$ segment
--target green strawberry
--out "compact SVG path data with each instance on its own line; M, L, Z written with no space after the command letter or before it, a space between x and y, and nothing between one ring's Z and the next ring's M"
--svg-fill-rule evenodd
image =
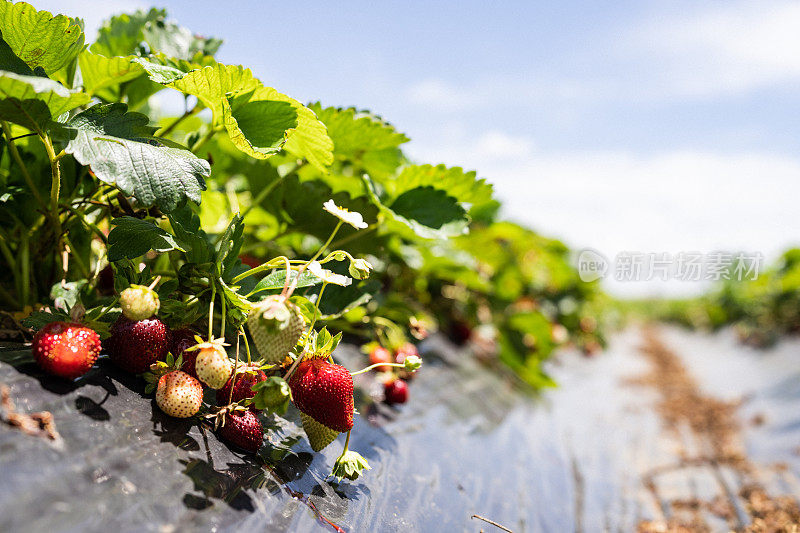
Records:
M256 346L262 357L269 363L277 363L283 361L291 349L295 346L305 329L305 322L297 306L279 295L266 297L251 310L247 324Z
M159 297L155 291L145 286L132 284L120 293L119 303L124 316L130 320L137 321L148 319L158 312L160 305Z
M339 434L339 432L324 425L318 422L308 415L301 412L300 415L304 431L305 431L313 450L317 452L323 449L336 439Z
M195 370L199 380L214 389L219 389L223 387L230 378L233 371L233 365L224 348L227 344L224 343L224 339L213 339L206 342L201 342L185 350L187 352L198 351L195 363Z

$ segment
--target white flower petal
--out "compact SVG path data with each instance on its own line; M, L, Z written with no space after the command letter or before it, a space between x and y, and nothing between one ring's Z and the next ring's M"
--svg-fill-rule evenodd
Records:
M332 199L323 204L323 209L341 220L357 229L365 229L369 225L365 223L361 214L357 212L348 210L344 208L337 206Z
M326 282L346 287L352 284L352 279L323 268L319 262L315 261L308 265L307 270L313 274Z

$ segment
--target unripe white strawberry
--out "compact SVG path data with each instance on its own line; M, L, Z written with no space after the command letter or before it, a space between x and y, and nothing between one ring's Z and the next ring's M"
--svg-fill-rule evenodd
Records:
M306 324L297 306L279 295L275 295L266 298L254 306L250 313L247 324L256 346L261 356L269 363L277 363L283 360L298 341L305 329Z
M163 375L159 380L156 391L156 402L160 409L167 415L178 418L187 418L196 414L202 405L203 391L202 386L199 381L184 372L176 370Z
M223 339L218 339L213 341L199 344L192 348L198 350L198 354L195 362L195 370L199 380L214 389L220 389L225 385L231 376L233 369L232 361L228 356L222 344Z
M145 286L132 284L120 293L120 306L125 317L131 320L136 321L144 320L150 318L158 312L160 305L159 297L155 291Z

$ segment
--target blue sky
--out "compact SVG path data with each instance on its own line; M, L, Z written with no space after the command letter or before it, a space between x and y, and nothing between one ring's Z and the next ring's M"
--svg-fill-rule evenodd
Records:
M797 199L800 195L800 3L787 1L665 2L297 2L161 0L173 19L195 32L224 38L219 60L249 66L267 84L301 100L319 100L328 105L354 105L375 111L413 138L406 150L421 161L465 166L490 179L507 205L505 215L578 247L594 247L610 257L621 251L668 252L721 249L759 251L771 258L789 244L800 244ZM110 13L150 4L124 1L34 0L35 6L84 18L91 29ZM699 285L655 282L608 286L619 294L692 293L703 288Z

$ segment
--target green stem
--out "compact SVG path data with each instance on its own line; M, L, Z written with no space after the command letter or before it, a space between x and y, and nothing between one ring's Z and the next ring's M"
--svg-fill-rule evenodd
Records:
M362 231L358 231L351 234L339 240L333 244L333 248L336 249L341 248L342 245L368 234L378 229L378 224L372 226Z
M218 129L216 128L211 128L208 132L191 147L191 152L195 152L201 148L217 133Z
M214 306L216 294L216 285L212 279L211 286L211 291L212 291L210 304L209 305L208 333L207 341L210 341L213 337L213 320Z
M11 155L20 168L22 175L36 200L44 210L46 213L48 210L47 205L44 201L33 181L29 172L13 140L20 138L21 137L12 138L10 127L6 121L2 121L0 124L2 127L3 132L7 139L7 144ZM28 135L36 135L34 132Z
M245 348L247 357L247 361L248 365L251 364L251 354L249 346L249 342L243 327L241 326L240 325L239 331L244 340Z
M309 331L313 330L315 324L317 320L319 313L319 307L322 296L326 287L328 283L323 281L323 283L315 303L313 320L309 329Z
M84 278L91 278L91 273L86 265L80 256L72 245L69 239L67 234L64 234L63 237L65 243L69 248L72 257L77 264Z
M243 279L252 275L272 269L278 266L284 262L284 256L280 256L260 265L259 266L244 272L241 274L233 278L232 282L233 284L237 283Z
M52 143L50 139L49 135L45 134L42 138L51 166L52 181L51 185L50 202L51 215L53 220L56 238L57 240L61 237L62 231L58 206L61 183L61 176L59 163Z
M224 338L226 333L226 304L225 295L224 291L220 291L221 307L221 332L220 337ZM238 360L238 352L237 354L237 362Z
M184 120L189 117L195 114L201 110L199 102L197 106L196 104L192 109L187 110L180 116L175 119L169 124L165 127L157 131L154 135L156 137L163 137L169 133L174 129Z
M21 238L20 255L20 270L21 274L20 279L20 298L22 307L26 306L28 302L30 283L30 255L29 238L27 234L23 233Z
M353 376L365 373L377 367L391 367L404 368L405 366L404 364L396 363L376 363L360 370L355 372L351 372L351 376Z
M349 443L351 434L351 430L347 432L346 441L343 450L337 461L343 457L347 452L349 449Z
M341 219L338 223L327 240L312 258L298 269L298 275L295 277L287 291L284 291L283 295L285 298L289 298L295 290L300 277L307 268L309 264L315 261L327 248L343 224Z
M277 179L261 190L255 198L251 202L247 209L241 214L244 219L250 211L261 203L280 183L284 180L286 176L282 176Z

